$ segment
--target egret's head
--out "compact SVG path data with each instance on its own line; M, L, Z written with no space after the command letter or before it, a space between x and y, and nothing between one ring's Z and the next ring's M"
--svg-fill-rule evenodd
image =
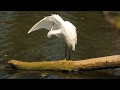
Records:
M51 31L49 31L47 35L48 38L50 38L52 34L51 35Z

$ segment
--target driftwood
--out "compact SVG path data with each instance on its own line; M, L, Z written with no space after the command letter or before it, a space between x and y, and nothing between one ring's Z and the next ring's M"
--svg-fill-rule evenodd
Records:
M24 62L16 60L12 60L8 61L8 64L13 68L19 69L32 70L48 70L63 71L79 71L92 70L96 70L111 68L115 68L120 67L120 55L112 55L114 56L109 56L94 58L83 60L78 60L74 61L70 60L69 61L67 60L51 61L34 62Z

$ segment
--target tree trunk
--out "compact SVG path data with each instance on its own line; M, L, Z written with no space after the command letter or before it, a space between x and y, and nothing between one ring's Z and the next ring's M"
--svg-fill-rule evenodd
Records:
M79 71L83 70L81 71L88 70L97 70L95 69L99 70L97 69L101 70L99 69L115 68L120 67L120 55L112 55L114 56L109 56L94 58L83 60L78 60L74 61L70 60L66 61L68 60L51 61L34 62L24 62L16 60L12 60L8 61L8 64L13 68L19 69L34 70L48 70L63 71Z

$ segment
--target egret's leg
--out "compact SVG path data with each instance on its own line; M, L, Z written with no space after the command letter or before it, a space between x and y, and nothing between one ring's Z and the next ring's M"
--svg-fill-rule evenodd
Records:
M70 59L70 47L69 49L69 61Z
M67 53L67 45L65 43L65 59L66 61Z

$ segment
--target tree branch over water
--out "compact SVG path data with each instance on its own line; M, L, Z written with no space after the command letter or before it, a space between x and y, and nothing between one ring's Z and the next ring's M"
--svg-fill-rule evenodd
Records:
M115 29L120 30L120 18L119 14L120 15L118 11L118 16L117 14L116 19L115 17L111 15L109 11L102 11L104 18L107 22L115 28Z

